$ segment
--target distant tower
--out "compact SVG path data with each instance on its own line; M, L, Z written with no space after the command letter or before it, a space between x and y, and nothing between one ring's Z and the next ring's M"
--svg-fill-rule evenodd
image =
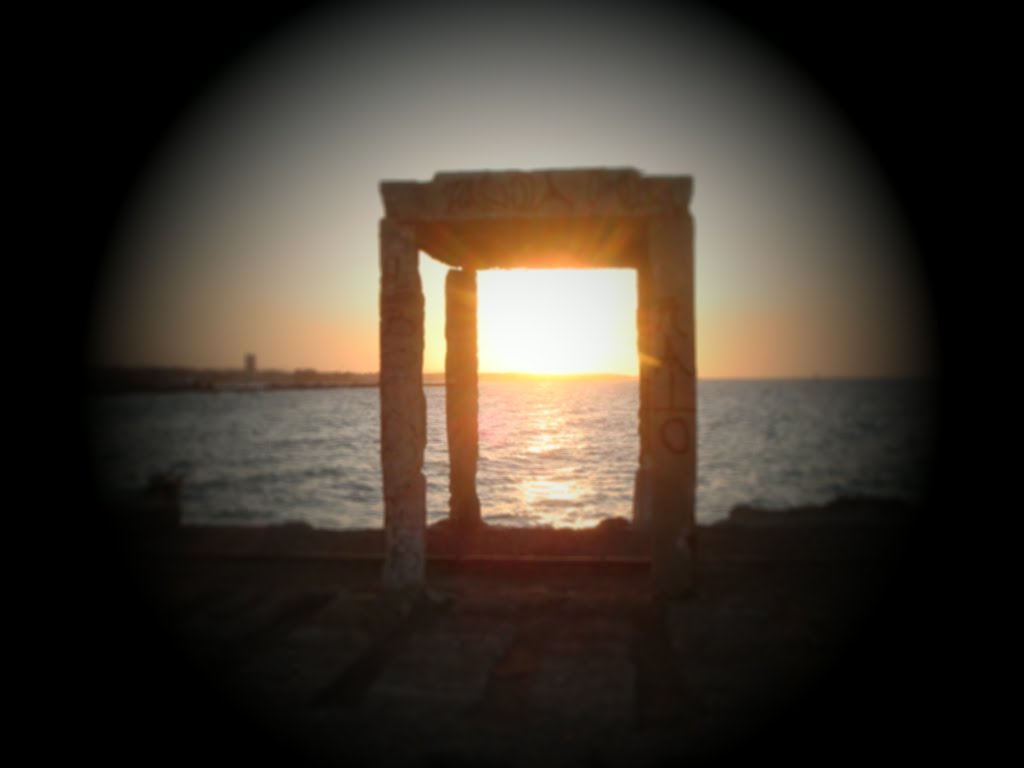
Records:
M256 355L252 353L247 353L244 358L244 365L245 371L248 376L253 376L256 372Z

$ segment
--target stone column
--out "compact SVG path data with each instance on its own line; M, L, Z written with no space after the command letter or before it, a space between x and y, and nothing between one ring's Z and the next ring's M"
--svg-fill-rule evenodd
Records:
M634 528L644 531L650 531L652 516L651 479L652 466L651 421L649 416L648 397L656 352L649 321L651 314L651 271L648 263L644 262L637 267L637 307L636 316L639 365L639 395L638 430L640 442L639 465L635 478L633 499L632 520Z
M457 270L448 271L446 282L446 319L445 332L447 345L445 373L446 389L446 412L450 473L450 520L464 530L475 529L481 521L480 505L475 486L478 452L478 384L476 271L467 269Z
M663 596L680 596L692 591L695 526L696 452L696 382L694 329L693 240L692 217L685 215L651 218L648 225L648 263L640 270L639 289L643 302L640 310L641 398L641 467L639 472L637 511L642 521L645 517L652 537L652 568L656 591Z
M383 475L384 521L386 545L383 579L385 588L396 590L414 589L423 586L425 571L426 485L422 470L426 438L426 409L422 378L424 339L424 301L418 267L418 252L414 227L384 218L380 226L380 382L381 458Z

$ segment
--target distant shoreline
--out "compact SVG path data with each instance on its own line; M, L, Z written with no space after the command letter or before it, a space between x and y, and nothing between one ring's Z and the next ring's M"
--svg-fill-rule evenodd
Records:
M321 372L310 369L302 369L290 372L278 370L255 371L251 372L240 369L199 369L168 367L110 367L92 370L90 377L90 389L95 393L111 394L137 392L171 392L176 391L231 392L349 388L374 388L379 386L379 373ZM637 380L637 376L608 373L562 374L480 373L480 381L511 381L565 379L604 380ZM423 373L423 386L445 386L444 372Z
M89 390L95 394L113 394L151 392L247 392L287 390L374 388L379 386L379 373L321 372L312 369L248 371L241 369L202 369L152 366L148 367L109 367L92 369L89 376ZM540 381L563 380L613 381L638 381L638 375L609 373L545 374L510 372L480 372L479 381ZM739 382L778 381L807 382L824 381L929 381L928 376L837 376L833 377L806 376L802 377L749 377L739 378L699 377L699 381L732 381ZM445 386L445 376L442 372L423 373L423 386Z

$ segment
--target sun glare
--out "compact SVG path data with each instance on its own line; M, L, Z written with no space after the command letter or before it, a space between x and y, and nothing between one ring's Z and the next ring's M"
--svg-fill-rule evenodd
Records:
M483 372L512 372L538 374L612 373L636 375L638 368L636 348L636 278L633 270L491 270L478 272L478 330L479 370Z

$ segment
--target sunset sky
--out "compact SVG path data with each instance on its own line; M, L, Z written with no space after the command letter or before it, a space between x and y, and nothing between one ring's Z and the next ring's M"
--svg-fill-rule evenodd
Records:
M540 13L531 6L466 5L457 14L438 3L404 7L401 14L343 10L317 12L278 30L208 85L149 171L147 184L125 215L95 315L97 362L237 368L251 351L263 368L375 371L378 367L378 221L383 212L377 184L383 179L428 181L438 171L630 166L646 174L693 175L696 234L697 363L701 377L862 376L924 374L929 364L924 302L906 231L874 160L825 93L817 91L770 46L709 12L641 13L642 3L581 13L578 4L560 3ZM636 371L634 272L617 270L580 273L486 272L479 275L481 370ZM443 370L443 265L421 256L427 307L426 371Z

